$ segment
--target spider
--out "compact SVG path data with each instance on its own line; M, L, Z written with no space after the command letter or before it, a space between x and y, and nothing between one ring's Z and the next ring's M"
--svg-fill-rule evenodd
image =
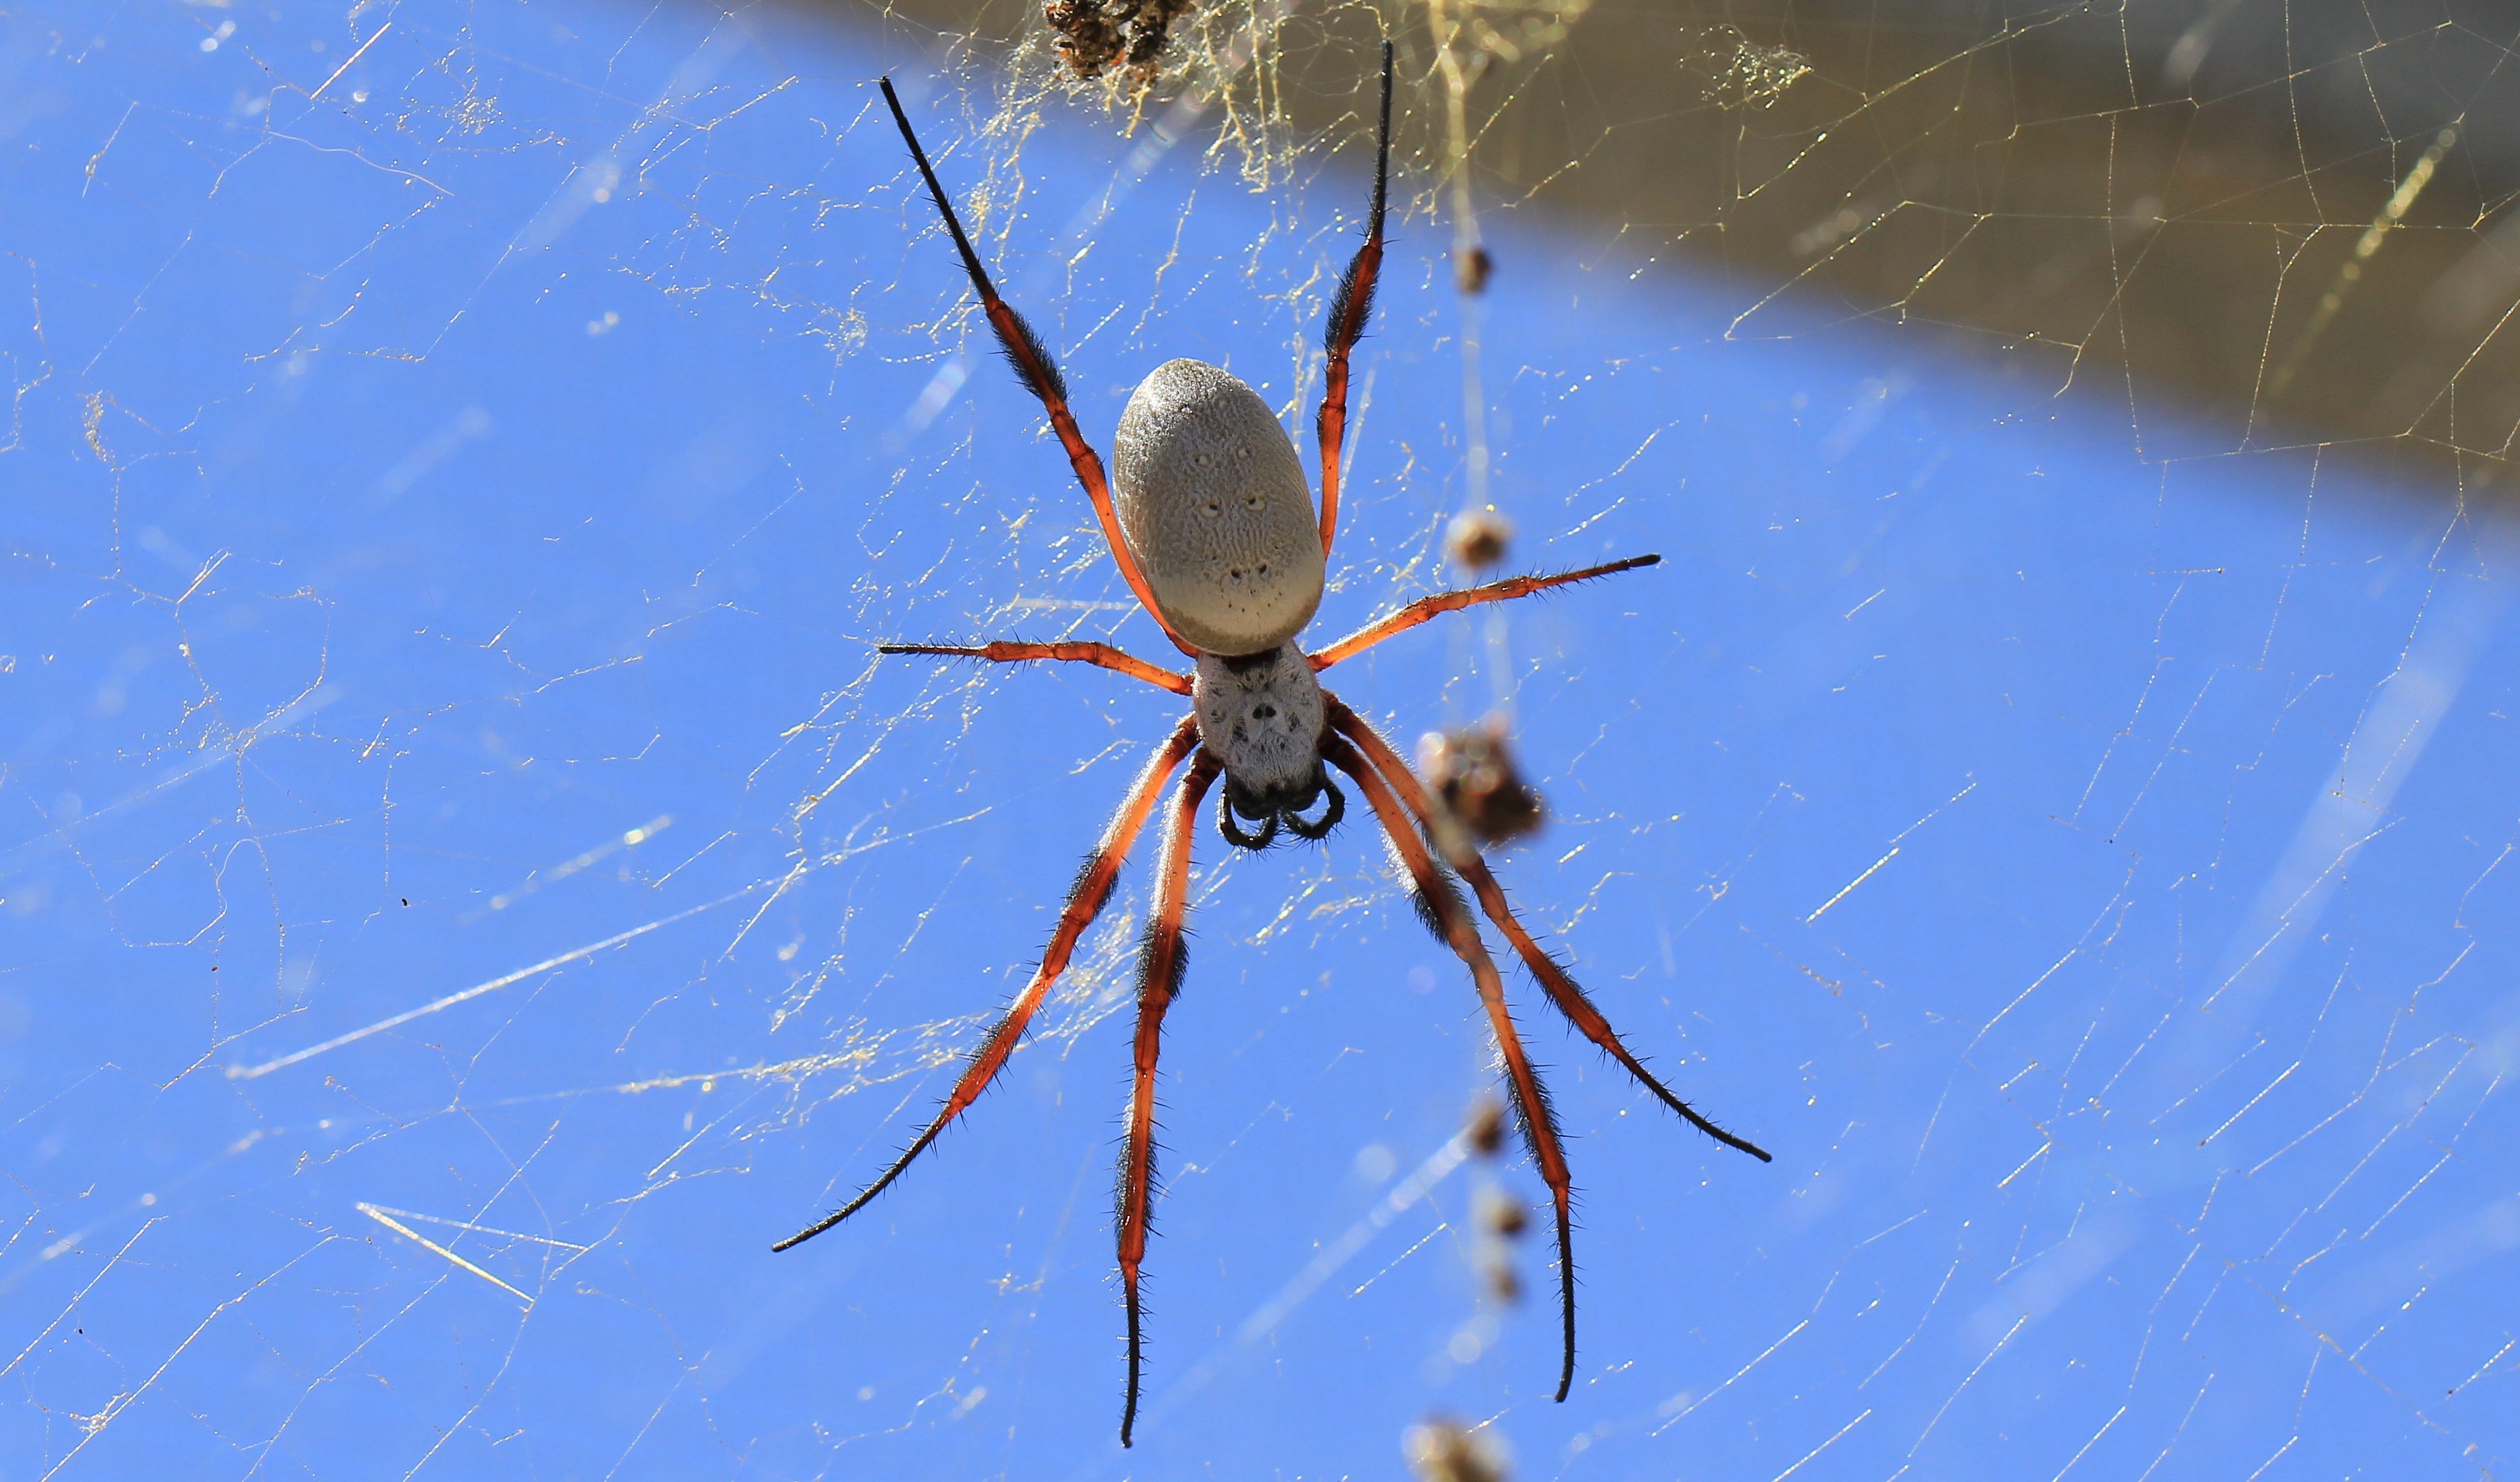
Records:
M1158 367L1136 388L1119 421L1112 477L1072 419L1059 371L1031 328L996 292L887 77L880 88L1007 360L1043 408L1096 512L1116 565L1145 610L1192 662L1192 673L1164 669L1101 642L881 645L879 652L948 655L1001 662L1056 660L1094 664L1191 698L1191 711L1148 760L1075 879L1037 970L969 1059L939 1112L892 1164L846 1205L772 1247L783 1252L841 1224L893 1183L996 1078L1112 889L1121 865L1176 769L1188 769L1165 804L1153 907L1139 956L1135 1073L1118 1180L1117 1242L1127 1318L1127 1378L1120 1443L1131 1446L1143 1377L1140 1280L1154 1187L1154 1096L1161 1026L1185 974L1183 929L1192 832L1207 792L1222 778L1216 825L1231 845L1259 852L1284 832L1320 841L1343 819L1346 802L1329 769L1355 783L1408 873L1419 918L1467 966L1495 1036L1521 1130L1553 1202L1563 1348L1555 1400L1566 1399L1575 1363L1569 1176L1548 1098L1509 1014L1498 970L1469 916L1462 881L1563 1016L1669 1107L1709 1137L1767 1162L1771 1154L1713 1124L1648 1072L1568 973L1521 924L1475 848L1430 850L1438 806L1381 737L1314 676L1444 612L1657 564L1653 554L1552 575L1524 576L1422 598L1309 654L1293 642L1319 606L1336 521L1351 352L1368 320L1383 251L1393 52L1383 47L1376 172L1366 238L1337 286L1326 331L1326 388L1318 419L1321 498L1317 516L1294 445L1257 393L1223 369L1181 358Z

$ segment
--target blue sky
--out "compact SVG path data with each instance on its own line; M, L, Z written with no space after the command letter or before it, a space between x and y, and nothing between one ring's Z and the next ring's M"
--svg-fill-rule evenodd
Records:
M1157 656L1054 444L983 343L872 84L894 67L950 186L1022 190L993 260L1064 363L1090 436L1162 358L1216 360L1308 425L1321 301L1352 243L1365 182L1316 159L1268 192L1063 110L1005 157L976 78L774 15L410 6L355 16L282 6L24 14L6 38L0 344L18 397L0 472L0 1275L10 1380L0 1476L1391 1476L1402 1428L1437 1411L1494 1423L1523 1477L2242 1476L2472 1476L2513 1454L2511 1067L2520 1051L2509 534L2319 448L2251 449L1898 333L1787 306L1735 330L1740 294L1507 218L1481 321L1499 504L1531 569L1659 551L1659 568L1414 633L1335 672L1332 685L1404 744L1507 694L1553 823L1500 866L1513 898L1681 1093L1778 1155L1761 1167L1683 1129L1510 984L1556 1092L1579 1190L1580 1370L1560 1407L1546 1246L1522 1250L1523 1306L1481 1307L1466 1212L1482 1179L1537 1198L1527 1165L1452 1167L1442 1150L1491 1074L1468 983L1411 919L1361 808L1328 844L1237 859L1202 833L1189 986L1168 1021L1147 1419L1124 1457L1109 1203L1144 855L1001 1087L880 1204L803 1249L767 1248L879 1171L1032 963L1075 863L1180 702L1103 672L992 672L873 654L878 641L1102 636ZM1436 533L1464 497L1460 327L1440 221L1398 224L1320 641L1443 583Z

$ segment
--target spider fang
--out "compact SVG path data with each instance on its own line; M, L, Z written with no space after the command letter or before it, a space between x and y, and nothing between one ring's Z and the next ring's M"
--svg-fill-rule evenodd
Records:
M1243 814L1263 825L1256 834L1244 832L1236 822L1237 807L1233 789L1230 786L1219 797L1218 822L1219 832L1230 842L1244 849L1255 851L1265 850L1274 842L1280 827L1280 813L1275 810Z

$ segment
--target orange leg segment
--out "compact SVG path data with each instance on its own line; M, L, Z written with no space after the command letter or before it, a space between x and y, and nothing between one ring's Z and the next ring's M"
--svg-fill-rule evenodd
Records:
M1320 532L1325 556L1329 553L1337 524L1340 467L1346 428L1351 353L1370 316L1383 251L1394 54L1388 40L1381 47L1381 84L1376 171L1366 240L1342 276L1325 333L1326 369L1325 391L1317 421L1321 468Z
M1660 563L1660 555L1648 555L1572 571L1542 576L1515 577L1475 588L1437 594L1418 601L1372 623L1356 633L1311 655L1310 662L1318 673L1395 635L1420 625L1440 614L1478 605L1521 598L1553 588Z
M1097 642L1025 643L1001 641L979 646L905 645L878 645L878 652L888 654L924 654L969 657L998 662L1052 660L1084 662L1106 668L1179 695L1190 695L1193 687L1189 676L1148 663L1114 647Z
M1069 961L1075 944L1107 899L1127 852L1154 807L1165 781L1198 743L1194 724L1186 718L1150 758L1110 822L1097 849L1078 876L1042 961L1033 977L968 1061L944 1105L918 1139L870 1186L840 1209L771 1247L784 1252L838 1225L874 1199L936 1140L940 1133L977 1099L1014 1052L1033 1014Z
M1563 1402L1570 1390L1574 1360L1574 1303L1571 1251L1571 1182L1547 1096L1510 1018L1500 977L1452 880L1443 874L1413 822L1379 773L1342 738L1327 735L1320 745L1324 759L1354 778L1415 880L1420 906L1454 951L1470 969L1506 1067L1519 1120L1552 1200L1559 1259L1563 1355L1555 1400Z
M1142 1311L1139 1272L1146 1252L1154 1179L1154 1102L1162 1019L1178 992L1186 961L1182 939L1192 840L1200 805L1222 766L1212 755L1201 750L1176 789L1162 837L1154 907L1140 957L1139 1007L1135 1044L1135 1074L1118 1183L1117 1246L1125 1292L1128 1341L1127 1389L1120 1444L1131 1447L1142 1380Z
M1512 912L1495 876L1476 854L1452 862L1471 886L1486 916L1505 935L1558 1010L1593 1043L1619 1062L1645 1088L1694 1127L1719 1142L1769 1163L1772 1154L1720 1127L1678 1097L1643 1066L1563 966L1542 949ZM1397 793L1422 829L1431 818L1433 805L1416 777L1386 742L1343 702L1326 693L1326 710L1331 727L1352 741Z
M1010 364L1038 398L1097 514L1117 566L1146 611L1185 653L1196 652L1167 625L1124 538L1100 456L1083 437L1068 407L1063 380L1054 360L1026 321L1002 298L982 266L887 77L881 80L880 89L957 248L976 295Z

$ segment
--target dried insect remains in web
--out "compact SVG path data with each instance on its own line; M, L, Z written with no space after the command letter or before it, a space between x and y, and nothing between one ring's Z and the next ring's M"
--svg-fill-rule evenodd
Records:
M1087 927L1106 901L1134 839L1161 805L1155 900L1140 956L1135 1069L1118 1182L1118 1256L1127 1305L1127 1383L1120 1441L1132 1443L1144 1372L1140 1278L1154 1191L1154 1093L1162 1019L1178 993L1186 962L1183 931L1192 834L1208 790L1220 782L1218 831L1238 848L1267 849L1282 831L1308 840L1326 838L1346 811L1332 769L1354 783L1409 874L1419 917L1469 969L1499 1050L1515 1117L1552 1195L1563 1350L1555 1399L1565 1400L1574 1369L1570 1177L1546 1093L1508 1010L1500 974L1470 916L1463 883L1561 1014L1675 1112L1713 1138L1767 1162L1771 1155L1703 1117L1645 1069L1573 979L1518 921L1478 850L1449 820L1468 794L1432 795L1376 731L1317 681L1316 674L1440 614L1659 563L1652 554L1552 575L1517 577L1420 599L1311 653L1294 641L1318 606L1336 525L1351 353L1369 317L1383 253L1392 79L1392 48L1383 45L1376 173L1366 237L1334 292L1325 336L1325 392L1318 419L1320 499L1317 515L1293 446L1258 395L1224 370L1182 359L1162 365L1138 387L1121 419L1111 475L1076 427L1058 369L1029 325L998 296L887 78L881 89L1006 357L1043 408L1095 510L1118 568L1143 607L1193 665L1183 674L1096 642L884 645L881 652L941 654L1007 662L1052 659L1096 664L1191 698L1191 709L1141 770L1076 879L1037 970L968 1061L938 1114L889 1167L848 1204L773 1247L784 1251L839 1225L889 1186L1001 1072Z

